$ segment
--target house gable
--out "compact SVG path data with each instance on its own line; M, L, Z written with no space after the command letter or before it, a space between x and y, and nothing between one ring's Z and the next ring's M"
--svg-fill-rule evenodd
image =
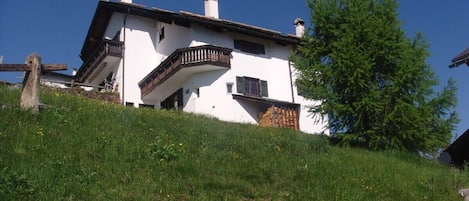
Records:
M90 57L103 39L106 28L113 13L121 13L129 15L135 15L154 19L169 24L175 23L174 24L182 26L189 27L193 24L197 24L209 29L219 32L235 32L270 40L283 45L290 44L296 45L301 40L297 37L292 35L286 35L279 32L263 28L227 20L212 18L188 12L183 12L178 13L161 9L155 8L150 9L137 4L130 4L115 2L100 1L98 5L89 30L82 48L80 56L84 61Z

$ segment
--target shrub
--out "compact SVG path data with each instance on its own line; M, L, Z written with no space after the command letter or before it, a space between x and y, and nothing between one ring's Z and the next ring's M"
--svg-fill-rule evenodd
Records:
M35 191L34 185L32 183L25 174L21 174L15 171L11 170L7 167L0 170L0 190L1 200L31 200L32 196L34 195Z
M168 162L177 159L180 153L182 153L182 149L183 145L182 143L176 144L172 143L168 140L163 140L160 136L156 136L154 140L150 143L148 145L145 151L147 156L152 159L154 159L162 161L166 161Z

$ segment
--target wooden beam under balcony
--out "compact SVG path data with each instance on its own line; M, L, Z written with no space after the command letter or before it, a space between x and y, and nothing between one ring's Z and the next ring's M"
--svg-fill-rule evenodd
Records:
M212 65L222 67L229 69L231 66L230 62L231 58L230 57L232 49L214 46L212 45L205 45L203 46L192 47L186 48L178 49L174 52L165 60L150 73L141 81L139 82L139 86L141 89L141 93L142 97L147 95L156 88L182 68L204 65Z

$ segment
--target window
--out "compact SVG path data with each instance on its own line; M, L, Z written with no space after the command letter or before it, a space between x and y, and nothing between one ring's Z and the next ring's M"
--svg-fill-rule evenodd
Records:
M227 93L230 94L232 93L233 83L228 83L226 84L227 88Z
M248 41L240 40L234 40L234 48L242 51L247 52L254 54L265 54L265 49L264 45Z
M181 88L178 90L161 102L161 108L166 109L174 109L179 110L183 109L183 89Z
M199 98L200 96L200 88L197 88L195 91L196 97Z
M165 35L165 28L163 27L161 27L159 34L159 40L160 42L164 39Z
M134 103L132 102L125 102L125 106L134 107Z
M268 90L267 81L261 80L256 78L246 77L236 77L237 87L237 92L245 95L263 97L268 97Z

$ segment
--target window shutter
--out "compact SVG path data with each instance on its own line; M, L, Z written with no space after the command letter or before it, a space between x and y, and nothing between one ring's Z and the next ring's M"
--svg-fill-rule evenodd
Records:
M260 83L260 95L263 97L268 97L268 90L267 81L261 80Z
M244 77L238 77L237 75L236 79L236 83L237 93L244 94L245 92L245 90Z

